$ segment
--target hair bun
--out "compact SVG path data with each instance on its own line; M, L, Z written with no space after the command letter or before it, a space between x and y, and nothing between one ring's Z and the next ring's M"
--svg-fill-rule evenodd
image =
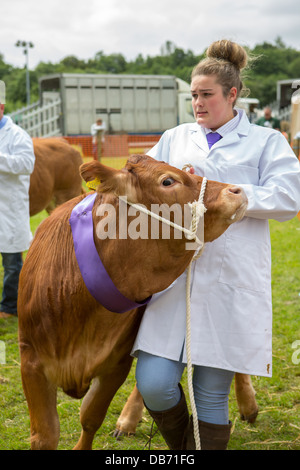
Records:
M212 43L207 50L206 54L208 58L213 58L219 60L223 60L231 63L236 66L240 70L246 67L248 61L248 57L246 52L244 48L236 43L229 40L220 40Z

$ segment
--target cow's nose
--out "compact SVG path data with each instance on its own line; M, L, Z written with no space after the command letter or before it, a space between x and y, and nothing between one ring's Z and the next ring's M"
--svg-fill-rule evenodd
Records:
M242 188L238 186L234 185L230 185L225 189L225 193L228 199L228 201L232 201L231 202L239 205L242 204L247 203L248 201L246 194Z
M236 186L229 186L231 187L227 188L230 193L237 195L241 195L243 191L242 190L240 187Z

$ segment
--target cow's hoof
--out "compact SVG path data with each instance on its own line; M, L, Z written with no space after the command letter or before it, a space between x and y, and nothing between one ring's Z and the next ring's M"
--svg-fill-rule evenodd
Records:
M134 435L134 433L130 432L125 432L117 428L117 430L116 428L113 434L113 438L114 437L117 439L115 440L120 440L125 436L129 437Z
M258 408L255 412L247 416L243 415L241 415L241 419L244 421L246 421L250 424L253 424L255 422L258 415Z
M124 434L121 430L117 429L116 428L113 434L113 437L117 439L118 440L120 440L124 435Z

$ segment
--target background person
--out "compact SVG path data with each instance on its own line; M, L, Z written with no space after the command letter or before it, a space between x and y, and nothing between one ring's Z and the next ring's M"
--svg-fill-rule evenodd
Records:
M4 104L2 99L2 105L0 101L0 217L0 249L4 271L2 299L0 305L0 318L7 318L11 316L17 316L17 299L19 275L22 265L22 252L28 249L31 238L29 210L29 192L30 175L33 171L35 159L32 140L25 131L13 123L9 117L4 115Z
M106 129L105 121L103 123L102 119L98 119L91 127L92 142L93 148L93 155L95 160L99 160L99 162L103 152L104 137Z
M223 450L227 448L231 427L228 408L228 397L235 372L268 377L272 376L271 252L268 219L289 220L297 214L300 206L300 166L284 136L273 129L250 124L245 112L233 107L243 88L240 72L247 64L247 53L240 45L223 39L214 43L208 48L207 57L194 68L191 81L192 103L196 122L179 126L165 132L158 143L148 154L178 168L190 163L197 174L220 182L237 184L243 188L248 198L248 206L245 218L231 226L219 239L205 245L203 254L194 264L191 277L191 356L194 367L193 386L200 431L201 449L206 450ZM186 309L186 272L168 288L153 297L145 312L132 352L137 358L136 376L138 388L150 413L170 449L194 449L193 432L183 391L179 383L186 363L185 337Z
M280 121L276 118L272 116L272 111L270 107L266 107L264 110L264 116L263 116L257 120L256 124L262 126L272 128L280 131Z

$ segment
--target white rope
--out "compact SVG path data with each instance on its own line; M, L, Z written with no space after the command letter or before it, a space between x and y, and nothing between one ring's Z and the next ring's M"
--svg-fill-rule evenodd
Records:
M121 196L120 194L119 199L128 204L137 210L142 212L182 232L185 234L187 239L191 240L195 240L198 245L204 244L199 239L196 234L199 220L206 210L204 205L198 201L194 201L193 203L188 203L191 209L193 215L194 210L194 216L192 219L190 229L188 229L173 222L163 217L158 214L147 209L145 206L128 201L126 196Z
M192 214L192 218L190 230L178 225L168 220L149 210L145 207L141 205L129 202L126 197L118 196L122 201L130 205L136 209L145 213L150 216L183 232L189 240L195 240L199 247L198 251L194 255L187 269L186 292L186 341L187 363L187 374L189 395L192 412L194 436L195 440L196 450L201 450L199 427L192 380L192 371L191 346L191 314L190 295L191 273L192 263L202 255L204 245L204 241L199 240L196 234L200 218L204 216L206 209L203 203L205 191L206 189L207 179L203 178L200 192L198 200L189 204Z
M197 416L197 412L194 395L193 383L192 379L193 375L193 369L191 355L191 308L190 297L191 271L193 262L201 256L203 251L204 243L201 248L193 257L189 265L187 270L186 289L186 342L187 364L187 373L188 387L190 400L191 410L192 408L193 427L196 450L201 450L200 436L198 419ZM207 179L203 178L201 189L199 197L199 202L203 204L204 195L206 187Z

